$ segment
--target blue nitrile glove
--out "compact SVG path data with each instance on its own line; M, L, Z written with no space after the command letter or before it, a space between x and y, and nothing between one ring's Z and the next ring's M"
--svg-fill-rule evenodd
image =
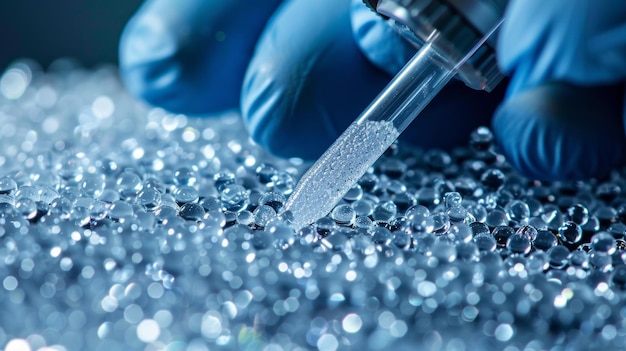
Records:
M243 76L254 49L255 43L267 21L282 0L247 1L243 0L147 0L127 24L122 36L120 46L120 73L129 91L152 104L180 113L204 114L217 112L238 107Z
M152 0L147 2L128 24L122 37L120 59L121 73L130 91L151 103L173 111L194 114L203 114L240 106L244 119L253 138L272 153L285 157L298 156L307 159L316 159L365 108L414 52L387 24L358 0L286 1L275 11L279 1L209 0ZM426 147L443 147L466 144L469 133L475 126L487 124L503 94L473 91L456 81L450 83L403 135L417 144Z
M514 0L509 3L504 24L499 37L498 50L500 63L511 79L505 102L500 106L493 119L493 127L499 145L512 164L525 174L541 179L575 179L604 175L611 169L625 162L626 141L624 130L624 83L626 76L626 2L606 0Z

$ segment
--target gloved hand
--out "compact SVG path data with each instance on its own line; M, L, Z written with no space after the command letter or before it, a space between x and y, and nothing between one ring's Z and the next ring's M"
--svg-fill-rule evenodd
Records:
M607 0L512 0L507 9L505 22L500 33L498 47L499 61L511 78L505 102L498 108L492 124L499 145L512 164L527 175L541 179L575 179L604 175L611 169L624 163L626 155L626 140L624 132L624 82L626 78L626 3Z
M361 0L278 1L208 0L148 0L129 22L122 37L120 51L120 70L129 90L149 102L175 112L194 114L205 114L240 107L246 125L253 139L276 155L286 157L296 156L311 160L317 158L363 110L413 54L415 50L402 39L380 18L364 6ZM490 94L472 90L459 81L452 81L430 104L422 114L403 134L403 138L423 147L448 147L466 144L470 131L478 126L487 124L504 92L503 88Z

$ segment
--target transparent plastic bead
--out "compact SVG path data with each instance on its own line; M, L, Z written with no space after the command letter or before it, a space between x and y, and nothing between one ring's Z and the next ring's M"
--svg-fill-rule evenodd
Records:
M494 142L493 134L489 128L482 126L476 129L470 134L470 138L469 145L476 151L481 152L488 151L492 146Z
M80 191L83 196L97 197L101 195L104 190L106 185L105 181L105 177L103 174L95 173L89 173L84 175L82 180L80 183Z
M216 173L213 177L213 179L215 187L218 191L222 191L222 190L225 186L235 184L236 180L236 177L234 173L230 171L224 170L223 171Z
M24 199L22 198L29 199L35 201L39 201L40 198L39 193L37 188L30 186L26 185L22 185L18 189L15 193L15 199L19 200L20 199Z
M525 235L516 233L510 236L507 240L506 244L506 248L510 250L515 253L524 254L528 254L531 249L531 242L529 238Z
M397 214L397 208L395 204L391 201L387 201L379 203L375 206L372 213L372 217L374 221L380 221L389 223L394 219Z
M323 237L330 234L331 232L335 230L336 226L335 222L330 218L328 217L323 217L319 219L315 222L315 224L316 232Z
M432 220L433 224L433 233L435 233L442 234L447 232L450 227L451 224L448 215L442 212L438 212L431 215Z
M373 227L373 223L371 219L369 217L365 216L357 216L355 219L354 223L354 227L356 228L369 229Z
M370 173L367 173L361 177L358 182L358 185L361 186L362 190L365 192L371 193L377 190L379 186L380 182L378 177L374 174Z
M477 235L476 234L473 239L476 245L480 251L491 251L495 250L497 245L496 241L492 235L488 233L481 233Z
M338 225L342 225L347 226L352 225L356 217L356 213L352 207L348 204L340 204L333 209L330 216Z
M536 239L538 232L536 228L532 226L528 225L522 225L516 230L516 234L521 234L526 236L532 241Z
M469 224L470 227L474 236L485 233L485 234L489 234L490 232L489 227L485 224L481 222L477 221Z
M504 226L499 226L495 228L494 227L493 233L492 231L493 236L497 243L498 247L505 247L507 244L509 237L513 235L515 232L513 228L512 227Z
M603 272L608 272L612 267L612 260L611 255L604 252L596 252L592 251L589 255L589 263L592 268L598 271Z
M489 212L486 217L485 222L488 226L494 228L500 226L505 226L509 223L509 219L507 214L503 211L496 209L494 209Z
M138 195L137 200L145 209L151 211L156 209L160 205L161 201L161 193L154 188L144 188Z
M558 233L561 239L565 242L569 244L576 244L581 240L582 236L582 231L581 227L577 224L570 221L568 221L558 228Z
M537 274L542 273L550 267L549 262L549 257L547 253L540 251L534 252L529 255L526 261L525 269L531 274Z
M520 222L520 221L527 220L530 216L530 210L527 204L520 200L512 200L505 205L505 210L510 219Z
M7 177L3 177L1 178L0 179L0 195L4 195L14 197L18 187L17 183L12 179Z
M119 200L114 202L109 209L109 215L112 219L117 220L121 220L130 219L134 212L132 206L128 203L124 201Z
M392 242L394 235L386 228L377 226L373 228L372 229L372 241L377 244L384 245L388 245Z
M471 241L473 237L473 232L469 225L462 223L456 223L449 228L448 233L453 236L455 242L460 243L467 243Z
M181 186L174 189L173 194L175 201L180 205L194 202L198 201L199 197L199 193L197 189L191 186Z
M28 198L21 198L15 202L15 208L24 218L29 220L34 219L37 215L37 206L36 202Z
M589 219L589 212L587 208L581 204L577 204L571 206L567 208L566 212L568 220L573 222L581 226L585 225Z
M354 186L350 188L343 198L344 201L352 203L353 202L361 199L363 195L363 191L361 186L358 183L354 185Z
M277 216L276 212L271 206L265 205L261 205L254 210L253 213L255 217L255 224L260 227L264 227L272 220Z
M174 173L174 178L176 186L195 186L198 182L198 174L196 170L191 167L185 166L177 169Z
M558 240L556 236L550 231L546 230L539 230L533 242L534 247L539 250L546 251L558 244Z
M274 183L274 191L278 192L286 196L290 195L293 191L295 187L296 183L292 175L287 172L283 171L279 171L275 178Z
M389 158L380 163L379 168L380 172L388 177L392 179L398 179L403 177L406 171L407 166L400 159Z
M550 261L550 267L557 269L562 269L567 265L570 252L565 246L561 245L557 245L547 251Z
M487 213L487 212L486 208L482 205L475 202L470 202L468 203L463 205L471 216L475 219L475 221L483 223L486 221Z
M593 251L598 252L605 253L609 255L613 254L616 250L616 242L613 236L605 231L601 231L594 235L591 239L591 247Z
M443 150L439 149L431 149L424 154L424 162L430 167L435 170L442 170L451 164L452 160L449 154Z
M372 202L368 200L362 199L363 200L358 200L352 203L351 205L353 209L354 209L357 216L368 216L372 214L374 209Z
M463 200L461 195L457 192L449 192L444 194L443 199L444 197L444 204L447 210L453 207L461 206L462 200Z
M589 267L589 257L587 253L587 252L580 250L576 250L572 252L571 252L569 256L569 264L574 267L578 267L582 269L588 269Z
M238 212L246 209L248 205L249 201L249 191L240 185L232 184L224 185L220 191L220 199L225 209L229 211Z
M183 219L200 222L205 214L203 207L195 203L187 203L181 207L179 214Z
M272 183L275 179L278 173L278 169L274 165L267 163L261 163L256 169L256 175L258 179L261 184L265 184Z
M132 198L138 195L139 192L143 189L143 185L140 177L136 174L132 172L122 172L118 177L116 183L118 191L122 198Z
M218 211L222 209L223 205L220 199L217 198L212 196L208 196L200 199L198 203L200 205L208 212L209 211Z

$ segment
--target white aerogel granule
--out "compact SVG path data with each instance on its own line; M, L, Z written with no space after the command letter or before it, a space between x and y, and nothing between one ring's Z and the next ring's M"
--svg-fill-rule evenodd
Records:
M313 222L329 213L335 205L345 194L398 137L399 133L391 122L381 121L365 121L361 123L353 123L306 173L289 199L285 208L293 212L295 228L299 228Z

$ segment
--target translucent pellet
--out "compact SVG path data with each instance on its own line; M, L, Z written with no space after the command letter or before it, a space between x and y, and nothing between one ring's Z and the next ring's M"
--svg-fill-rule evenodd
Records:
M488 233L481 233L477 235L473 237L473 239L478 249L482 251L494 251L497 245L496 241L492 235Z
M186 220L199 221L202 219L205 213L204 209L199 205L195 203L187 203L180 208L179 215Z
M342 204L335 207L332 211L330 215L333 220L340 225L351 225L356 218L356 213L350 205L346 204Z
M199 197L199 191L195 187L183 185L178 187L174 189L173 194L175 201L180 204L190 203L198 201Z
M546 251L558 244L558 240L556 236L550 231L546 230L537 231L537 235L533 241L533 245L536 249Z
M495 227L508 225L509 221L509 218L506 212L496 209L494 209L487 214L485 221L486 224L491 227Z
M589 219L589 214L588 210L583 204L577 204L572 206L568 207L566 211L568 219L569 220L581 226L585 225Z
M371 215L372 215L373 220L378 221L387 222L391 222L397 214L397 206L391 201L386 201L380 203L375 206Z
M594 251L609 254L609 255L614 253L616 249L616 242L613 236L607 232L601 231L594 235L591 239L591 246Z
M530 252L531 248L531 242L528 236L521 234L517 233L510 236L507 240L506 244L506 248L510 250L515 253L526 254Z
M17 183L12 179L7 177L4 177L0 178L0 195L14 196L18 188Z
M90 174L85 174L80 184L80 189L81 193L85 196L97 197L101 195L104 190L106 185L105 180L106 180L104 175L99 173L94 173Z
M530 225L522 225L516 230L516 234L521 234L527 236L532 242L536 239L538 232L536 228Z
M220 191L220 198L221 202L225 209L229 211L238 212L244 210L248 206L249 200L249 191L242 186L232 183L221 186Z
M147 210L154 210L160 205L161 201L161 193L154 188L145 188L138 194L137 201Z
M198 174L196 170L191 167L185 166L177 169L174 173L174 177L175 181L178 186L195 186L198 181Z
M567 243L572 244L578 243L582 237L582 230L580 226L573 222L569 221L564 223L558 229L558 233L562 240Z
M530 210L527 204L520 200L512 200L505 205L505 210L510 219L518 221L517 222L530 218Z
M557 269L563 268L567 265L570 252L566 247L561 245L557 245L548 250L547 253L549 257L550 266Z
M276 217L276 212L271 206L263 205L256 208L253 212L255 219L255 224L261 227L265 227L270 221Z
M132 198L136 196L142 190L143 186L141 179L136 173L130 172L124 172L119 175L116 182L117 188L120 195L124 198Z
M509 237L513 235L516 231L511 227L504 226L501 226L494 228L493 233L492 231L493 236L497 243L498 247L503 247L507 244Z
M479 127L473 131L470 135L469 143L472 148L477 151L483 152L488 150L492 147L494 140L493 134L489 128L485 127Z

